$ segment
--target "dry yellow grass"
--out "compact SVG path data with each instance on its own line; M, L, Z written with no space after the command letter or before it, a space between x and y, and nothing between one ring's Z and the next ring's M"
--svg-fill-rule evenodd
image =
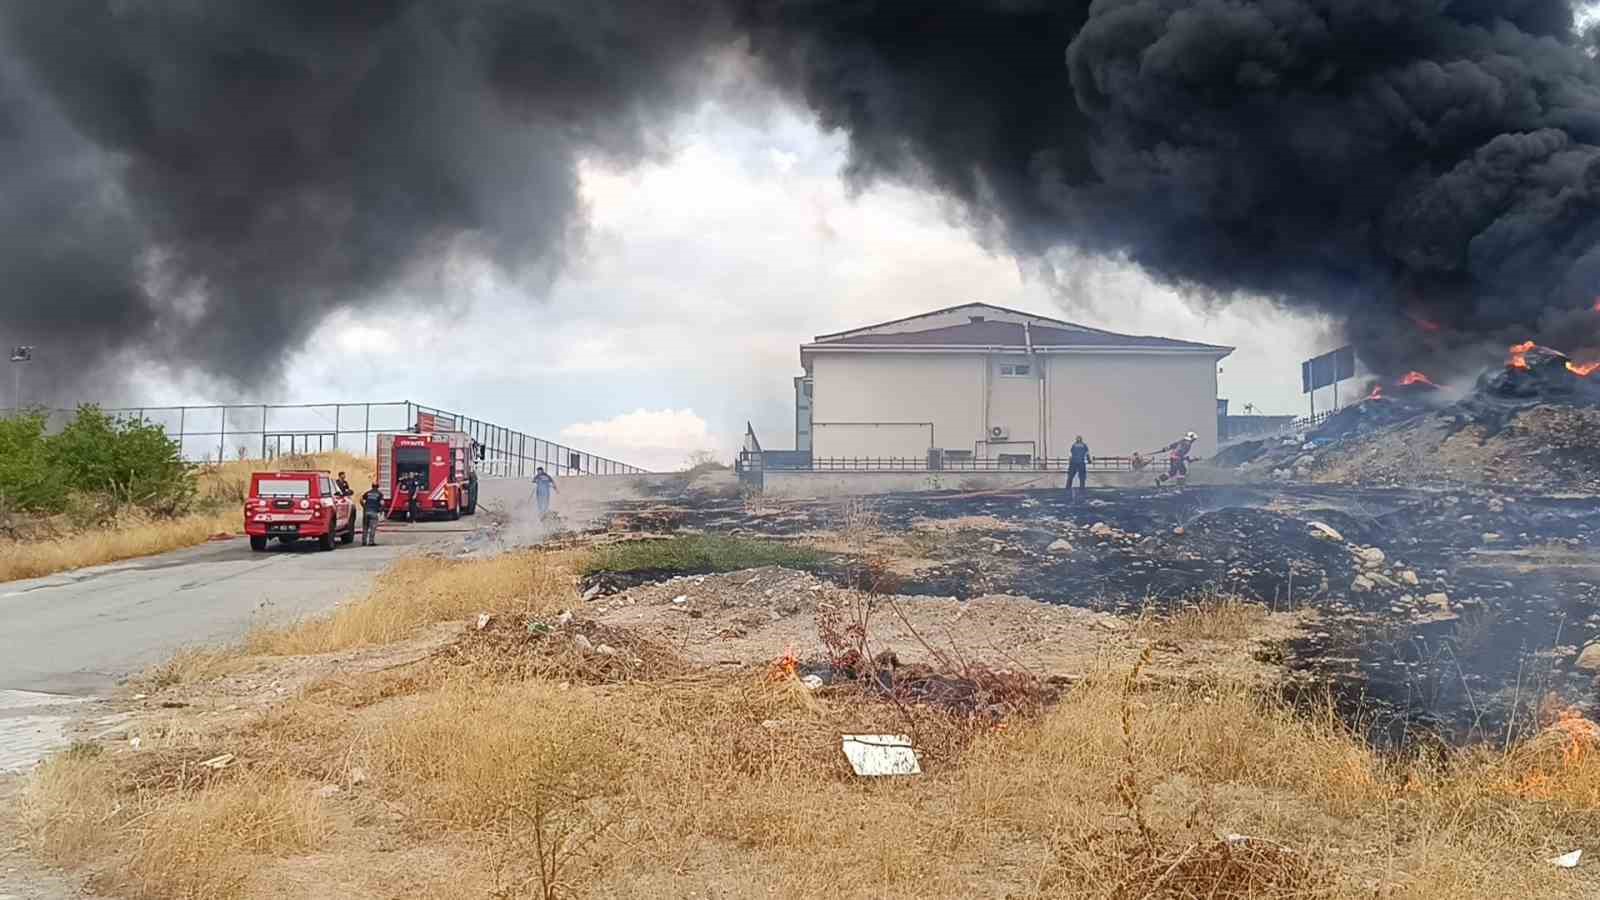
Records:
M0 581L37 577L63 571L171 551L199 544L220 533L234 534L242 530L242 510L229 509L168 519L126 518L114 527L70 534L45 540L0 542Z
M1255 634L1269 614L1262 605L1226 595L1210 594L1163 612L1157 612L1148 608L1141 615L1137 624L1139 635L1154 640L1207 640L1230 641L1245 640Z
M306 467L348 472L354 487L371 478L376 464L373 458L337 452L307 456L288 457L273 461L247 460L202 466L196 473L200 512L167 520L135 514L123 515L107 527L60 533L46 522L39 539L0 541L0 581L28 578L166 552L197 545L220 533L237 534L243 530L242 505L248 494L250 473L286 467Z
M1415 760L1378 755L1324 710L1298 710L1239 685L1155 686L1113 670L1094 673L1040 717L979 728L903 712L857 695L814 693L765 671L674 676L623 684L558 683L513 675L519 667L457 667L436 659L402 671L340 676L338 689L311 691L223 733L184 738L188 745L249 748L239 774L198 787L127 786L138 755L71 753L44 766L30 781L26 821L35 847L66 864L94 859L110 884L142 896L298 896L285 873L307 862L358 874L371 864L361 847L423 852L437 870L415 875L430 898L663 896L1135 898L1560 898L1600 891L1594 870L1562 871L1543 862L1600 834L1600 747L1581 732L1548 733L1503 752L1480 749ZM401 566L364 604L400 603L403 612L371 608L294 629L256 648L294 653L395 639L427 623L487 610L544 614L570 601L569 559L521 554L487 561ZM928 752L920 778L868 781L851 776L838 748L840 732L908 729ZM340 897L407 896L382 870L342 880ZM336 800L316 800L306 773L347 786ZM1193 633L1229 631L1212 623Z
M568 557L557 554L525 552L502 555L488 560L464 561L424 557L399 559L364 598L342 606L330 616L308 620L286 628L255 631L246 639L245 651L259 655L294 655L319 653L397 641L412 636L421 626L468 617L480 612L539 614L572 605L576 600Z
M344 451L331 451L326 453L286 456L273 460L250 459L202 465L196 473L198 493L202 499L236 504L241 504L247 499L251 473L289 468L307 468L327 470L332 473L346 472L353 487L360 489L368 485L376 470L376 458L355 455Z

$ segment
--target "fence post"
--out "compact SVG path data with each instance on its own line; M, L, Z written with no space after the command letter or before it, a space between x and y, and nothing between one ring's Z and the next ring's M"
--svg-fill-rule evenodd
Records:
M180 456L183 456L185 443L184 438L184 430L186 407L180 406L180 422L178 432L178 439L180 450Z
M338 450L339 446L339 433L341 417L341 404L335 403L335 417L334 450Z

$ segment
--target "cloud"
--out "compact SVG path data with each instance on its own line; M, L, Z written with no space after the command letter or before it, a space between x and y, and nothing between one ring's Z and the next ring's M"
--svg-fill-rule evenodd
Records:
M597 453L622 459L632 464L659 471L679 468L689 454L701 450L714 450L720 457L732 454L723 450L727 437L714 437L710 432L707 421L689 408L650 410L641 408L603 420L575 423L563 427L560 432L562 438Z

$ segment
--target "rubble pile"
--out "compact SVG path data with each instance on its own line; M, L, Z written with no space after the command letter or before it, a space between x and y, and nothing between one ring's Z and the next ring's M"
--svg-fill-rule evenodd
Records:
M1469 393L1452 404L1442 404L1440 390L1416 385L1390 387L1338 412L1302 438L1258 440L1230 446L1211 460L1211 464L1254 478L1378 485L1409 485L1435 483L1499 483L1549 490L1600 491L1600 374L1579 375L1565 355L1532 346L1512 356L1515 364L1483 374Z
M480 615L476 624L438 654L441 660L498 676L600 684L662 679L689 672L692 667L671 648L623 629L565 612L549 620L527 616L502 616Z

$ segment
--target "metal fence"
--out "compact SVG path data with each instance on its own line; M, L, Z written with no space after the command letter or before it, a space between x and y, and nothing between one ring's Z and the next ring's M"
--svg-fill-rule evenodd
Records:
M198 462L232 459L270 459L285 455L342 450L367 457L376 453L376 435L410 430L422 417L433 416L472 436L482 447L481 469L489 476L526 477L542 466L553 475L600 475L645 473L641 468L460 414L407 401L383 403L267 404L107 408L110 415L135 417L162 426L177 443L185 459ZM75 413L70 410L50 410L51 427L63 426Z
M1023 460L1000 457L955 459L946 456L936 462L928 457L815 457L798 455L791 452L759 451L742 452L737 463L738 471L867 472L905 473L946 472L1021 472L1034 471L1063 472L1068 469L1070 458L1030 458ZM1131 471L1148 466L1153 457L1104 456L1094 458L1086 464L1089 472L1112 472Z

